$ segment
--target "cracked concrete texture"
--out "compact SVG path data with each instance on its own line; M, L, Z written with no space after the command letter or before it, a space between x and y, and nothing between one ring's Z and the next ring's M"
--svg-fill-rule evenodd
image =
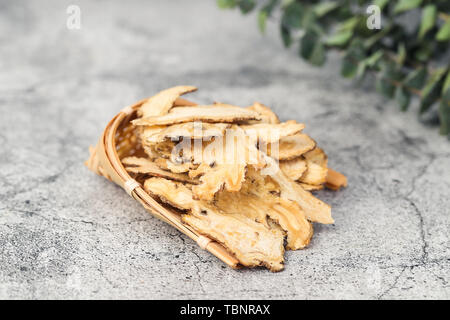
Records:
M270 24L266 37L258 33L255 16L243 17L236 11L219 11L213 1L131 1L126 4L118 1L77 1L82 13L82 29L70 31L66 27L66 9L71 1L0 1L0 279L0 298L101 298L233 298L302 299L449 298L450 264L450 143L433 129L417 123L415 112L401 113L393 102L386 101L364 84L360 87L339 77L339 58L331 56L325 68L314 68L299 60L294 49L283 50L275 24ZM306 123L306 129L328 153L331 166L349 176L349 187L341 192L321 191L318 196L333 206L335 225L315 225L315 238L306 250L286 253L286 270L276 274L260 269L233 271L181 234L150 215L115 185L87 171L82 163L88 156L88 146L95 143L107 122L123 107L167 87L178 84L194 84L201 89L191 97L201 102L221 101L245 105L257 100L272 106L283 120L292 118Z

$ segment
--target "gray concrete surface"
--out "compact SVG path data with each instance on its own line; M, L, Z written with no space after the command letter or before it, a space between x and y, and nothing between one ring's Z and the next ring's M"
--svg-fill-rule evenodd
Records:
M275 23L271 23L266 37L259 34L254 16L244 17L237 11L219 11L213 1L72 1L2 1L0 8L0 298L52 299L73 298L128 299L177 298L358 299L449 298L450 264L450 143L433 129L416 122L416 112L400 113L394 102L387 102L372 90L340 78L338 57L331 57L325 68L313 68L297 58L295 50L283 50ZM262 269L233 271L177 231L151 216L115 185L89 172L82 163L88 156L88 145L94 144L107 122L123 107L168 86L193 83L201 89L191 97L201 102L221 101L244 105L258 100L271 106L285 119L293 118L306 123L307 130L328 152L331 166L348 175L350 186L342 192L323 191L318 195L333 206L335 225L316 225L313 241L307 250L286 253L286 271L274 274ZM66 8L71 3L81 7L82 29L69 31L66 27Z

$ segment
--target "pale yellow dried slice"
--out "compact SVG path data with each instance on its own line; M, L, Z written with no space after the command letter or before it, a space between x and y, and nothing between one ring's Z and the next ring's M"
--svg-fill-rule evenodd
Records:
M215 138L219 138L222 139L222 137L214 137L210 140L205 141L198 139L191 139L188 137L183 137L178 141L166 140L156 145L166 145L167 147L172 146L170 153L168 149L161 152L160 153L162 157L168 159L175 164L181 164L190 163L190 169L196 169L200 163L206 163L210 164L218 159L214 155L210 155L208 146L216 141ZM223 147L221 144L221 150Z
M347 187L348 182L347 181L347 177L341 173L329 168L327 176L326 187L333 190L338 190L342 187Z
M298 123L295 121L287 121L287 122L275 124L265 123L260 123L248 125L241 125L240 127L244 130L246 134L257 139L262 143L273 143L278 141L283 138L293 135L299 132L305 128L304 124Z
M153 162L145 158L131 157L126 158L122 159L122 163L126 166L125 169L129 172L135 173L146 174L152 176L161 177L169 179L186 183L195 184L199 184L198 180L192 179L186 174L175 173L168 171L163 170L159 167Z
M144 138L145 138L147 143L158 143L163 141L166 139L178 140L181 137L187 137L193 139L208 139L215 136L223 136L226 129L230 127L230 124L224 123L216 123L194 122L189 122L185 123L176 124L164 127L160 130L154 130L154 133L146 134ZM158 125L154 127L160 128Z
M162 142L157 144L143 144L144 151L145 151L151 160L154 160L158 158L165 158L169 159L174 155L172 154L177 152L173 151L177 144L176 142L170 140L166 140ZM185 161L176 161L172 160L175 162L187 162Z
M195 215L183 215L181 220L191 226L199 232L214 239L227 247L229 251L235 255L242 265L249 267L264 266L274 273L283 270L284 266L284 261L283 234L280 230L274 229L270 229L239 214L222 214L209 209L206 215L197 214Z
M322 184L326 182L328 169L309 160L306 160L307 166L307 170L299 180L301 182L307 184L314 185L318 185Z
M180 183L168 180L164 178L156 177L147 179L144 183L144 189L150 194L157 197L162 201L171 205L181 210L190 210L195 207L199 205L198 201L193 200L191 192L188 188Z
M269 191L271 187L267 187L265 179L260 174L250 167L247 178L241 191L236 193L224 192L219 192L214 202L214 205L225 212L239 212L251 219L270 227L268 218L277 223L287 233L287 249L295 250L303 248L308 245L313 233L313 229L311 224L298 204L293 201L281 198L277 195Z
M257 112L243 108L235 106L219 104L214 105L187 107L178 107L174 108L167 114L160 116L152 116L133 120L133 125L146 125L150 126L159 125L164 125L197 121L230 123L245 120L260 120L260 116Z
M152 178L145 181L144 187L146 191L164 201L182 210L186 210L190 213L182 215L182 221L188 224L200 233L205 235L223 244L229 251L235 255L242 265L250 267L263 265L273 271L279 271L283 269L284 255L283 239L284 237L283 233L277 228L268 228L262 224L258 223L239 213L229 212L224 212L214 206L203 201L193 200L191 191L182 184L159 178Z
M199 179L201 183L192 189L195 199L212 200L215 194L223 188L229 191L236 192L240 190L245 177L246 164L235 163L237 164L217 164L211 168L208 164L199 165L204 172ZM199 170L197 169L194 173L195 175L199 175ZM204 170L207 166L211 169Z
M173 106L173 107L186 106L195 106L198 104L196 103L183 98L178 98L174 101Z
M149 139L152 137L157 135L161 133L166 127L167 126L153 126L149 127L145 126L140 126L139 129L140 137L142 145L151 145L155 143L150 143Z
M138 115L142 117L157 116L164 115L175 105L181 104L194 105L196 104L179 97L180 95L197 90L197 88L192 86L179 86L171 88L162 91L150 98L144 103L141 106L138 110ZM142 144L148 146L150 145L149 138L156 135L163 130L166 126L155 126L149 127L141 127L139 133ZM145 148L148 155L153 158L155 155L151 148Z
M170 171L174 173L184 173L188 172L195 167L197 167L195 165L189 162L183 163L175 163L173 162L169 159L162 158L158 158L153 161L161 168Z
M280 183L281 192L281 196L283 197L297 202L303 210L306 216L310 221L315 222L326 224L331 224L335 222L331 215L331 208L330 206L314 196L309 192L305 190L299 185L295 182L285 177L281 179L277 177L276 181Z
M138 111L138 115L144 118L154 116L158 116L166 114L172 107L174 103L180 95L197 90L197 88L193 86L177 86L162 91L148 99L145 103L142 104Z
M151 160L153 160L159 157L159 152L156 150L159 148L156 144L147 142L147 138L156 134L157 134L163 130L164 130L165 126L154 126L150 127L144 126L139 126L138 129L140 140L141 145L142 145L145 152Z
M293 180L299 180L306 171L307 169L307 165L306 161L301 157L299 157L294 159L281 161L279 163L280 168L286 176Z
M332 224L334 221L331 215L331 207L311 194L311 193L305 190L296 182L287 177L280 169L276 170L270 175L272 179L278 183L281 191L281 197L297 202L303 210L309 221L327 224ZM270 165L276 169L277 165L274 159L267 157L266 160Z
M303 156L305 159L323 167L327 167L327 156L324 151L320 148L316 146L313 150L306 152Z
M299 183L299 184L304 190L309 191L313 191L322 190L323 188L323 184L315 185L307 184L303 183Z
M237 126L233 126L232 129L235 135L227 135L225 139L218 139L213 142L207 147L203 149L202 162L198 168L189 172L190 177L196 177L201 176L199 179L201 184L192 189L195 199L212 200L215 194L223 188L228 191L234 192L239 191L245 178L246 167L249 164L257 168L261 168L265 166L264 160L261 156L252 139L245 135L244 131ZM217 143L218 149L208 148L214 146L212 143Z
M278 223L281 227L281 228L287 232L287 241L286 248L290 250L296 250L305 248L309 243L313 234L313 228L311 223L307 219L302 209L296 202L279 197L268 212L269 217Z
M248 107L248 109L255 111L261 116L261 122L264 123L278 124L280 121L277 115L268 107L256 101L253 105Z
M315 148L315 141L305 134L300 133L291 136L285 137L280 139L278 146L269 144L267 146L267 154L276 159L281 160L290 160L298 157L311 150Z

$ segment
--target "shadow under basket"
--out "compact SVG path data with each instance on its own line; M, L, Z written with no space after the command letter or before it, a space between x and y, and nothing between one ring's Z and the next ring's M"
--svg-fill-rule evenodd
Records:
M175 210L163 206L145 191L140 181L139 177L131 177L122 164L121 159L131 156L140 156L144 155L134 128L130 122L137 117L137 109L148 99L144 99L133 105L125 108L110 121L103 132L95 148L90 147L90 156L85 164L92 171L104 177L122 187L127 193L141 204L149 213L171 225L195 241L201 248L210 252L229 266L235 269L240 267L239 262L227 249L220 244L205 236L200 234L189 226L182 223L180 213Z

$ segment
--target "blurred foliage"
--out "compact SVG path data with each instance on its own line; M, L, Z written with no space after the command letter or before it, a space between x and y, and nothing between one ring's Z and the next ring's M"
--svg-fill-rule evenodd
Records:
M362 79L369 72L374 72L376 76L376 90L385 96L396 100L401 110L407 111L412 95L417 95L420 99L420 114L430 111L433 105L437 105L440 124L440 133L446 135L450 135L450 64L449 60L450 30L450 0L377 0L373 1L355 0L322 1L306 0L260 0L216 0L220 8L239 8L244 15L257 9L257 22L261 32L265 32L267 20L274 17L280 23L280 33L284 46L289 47L298 42L299 47L298 54L311 64L319 66L325 64L327 51L331 49L338 50L342 55L341 73L343 77ZM367 8L371 5L376 5L380 9L381 21L381 29L369 29L368 20L375 13Z

